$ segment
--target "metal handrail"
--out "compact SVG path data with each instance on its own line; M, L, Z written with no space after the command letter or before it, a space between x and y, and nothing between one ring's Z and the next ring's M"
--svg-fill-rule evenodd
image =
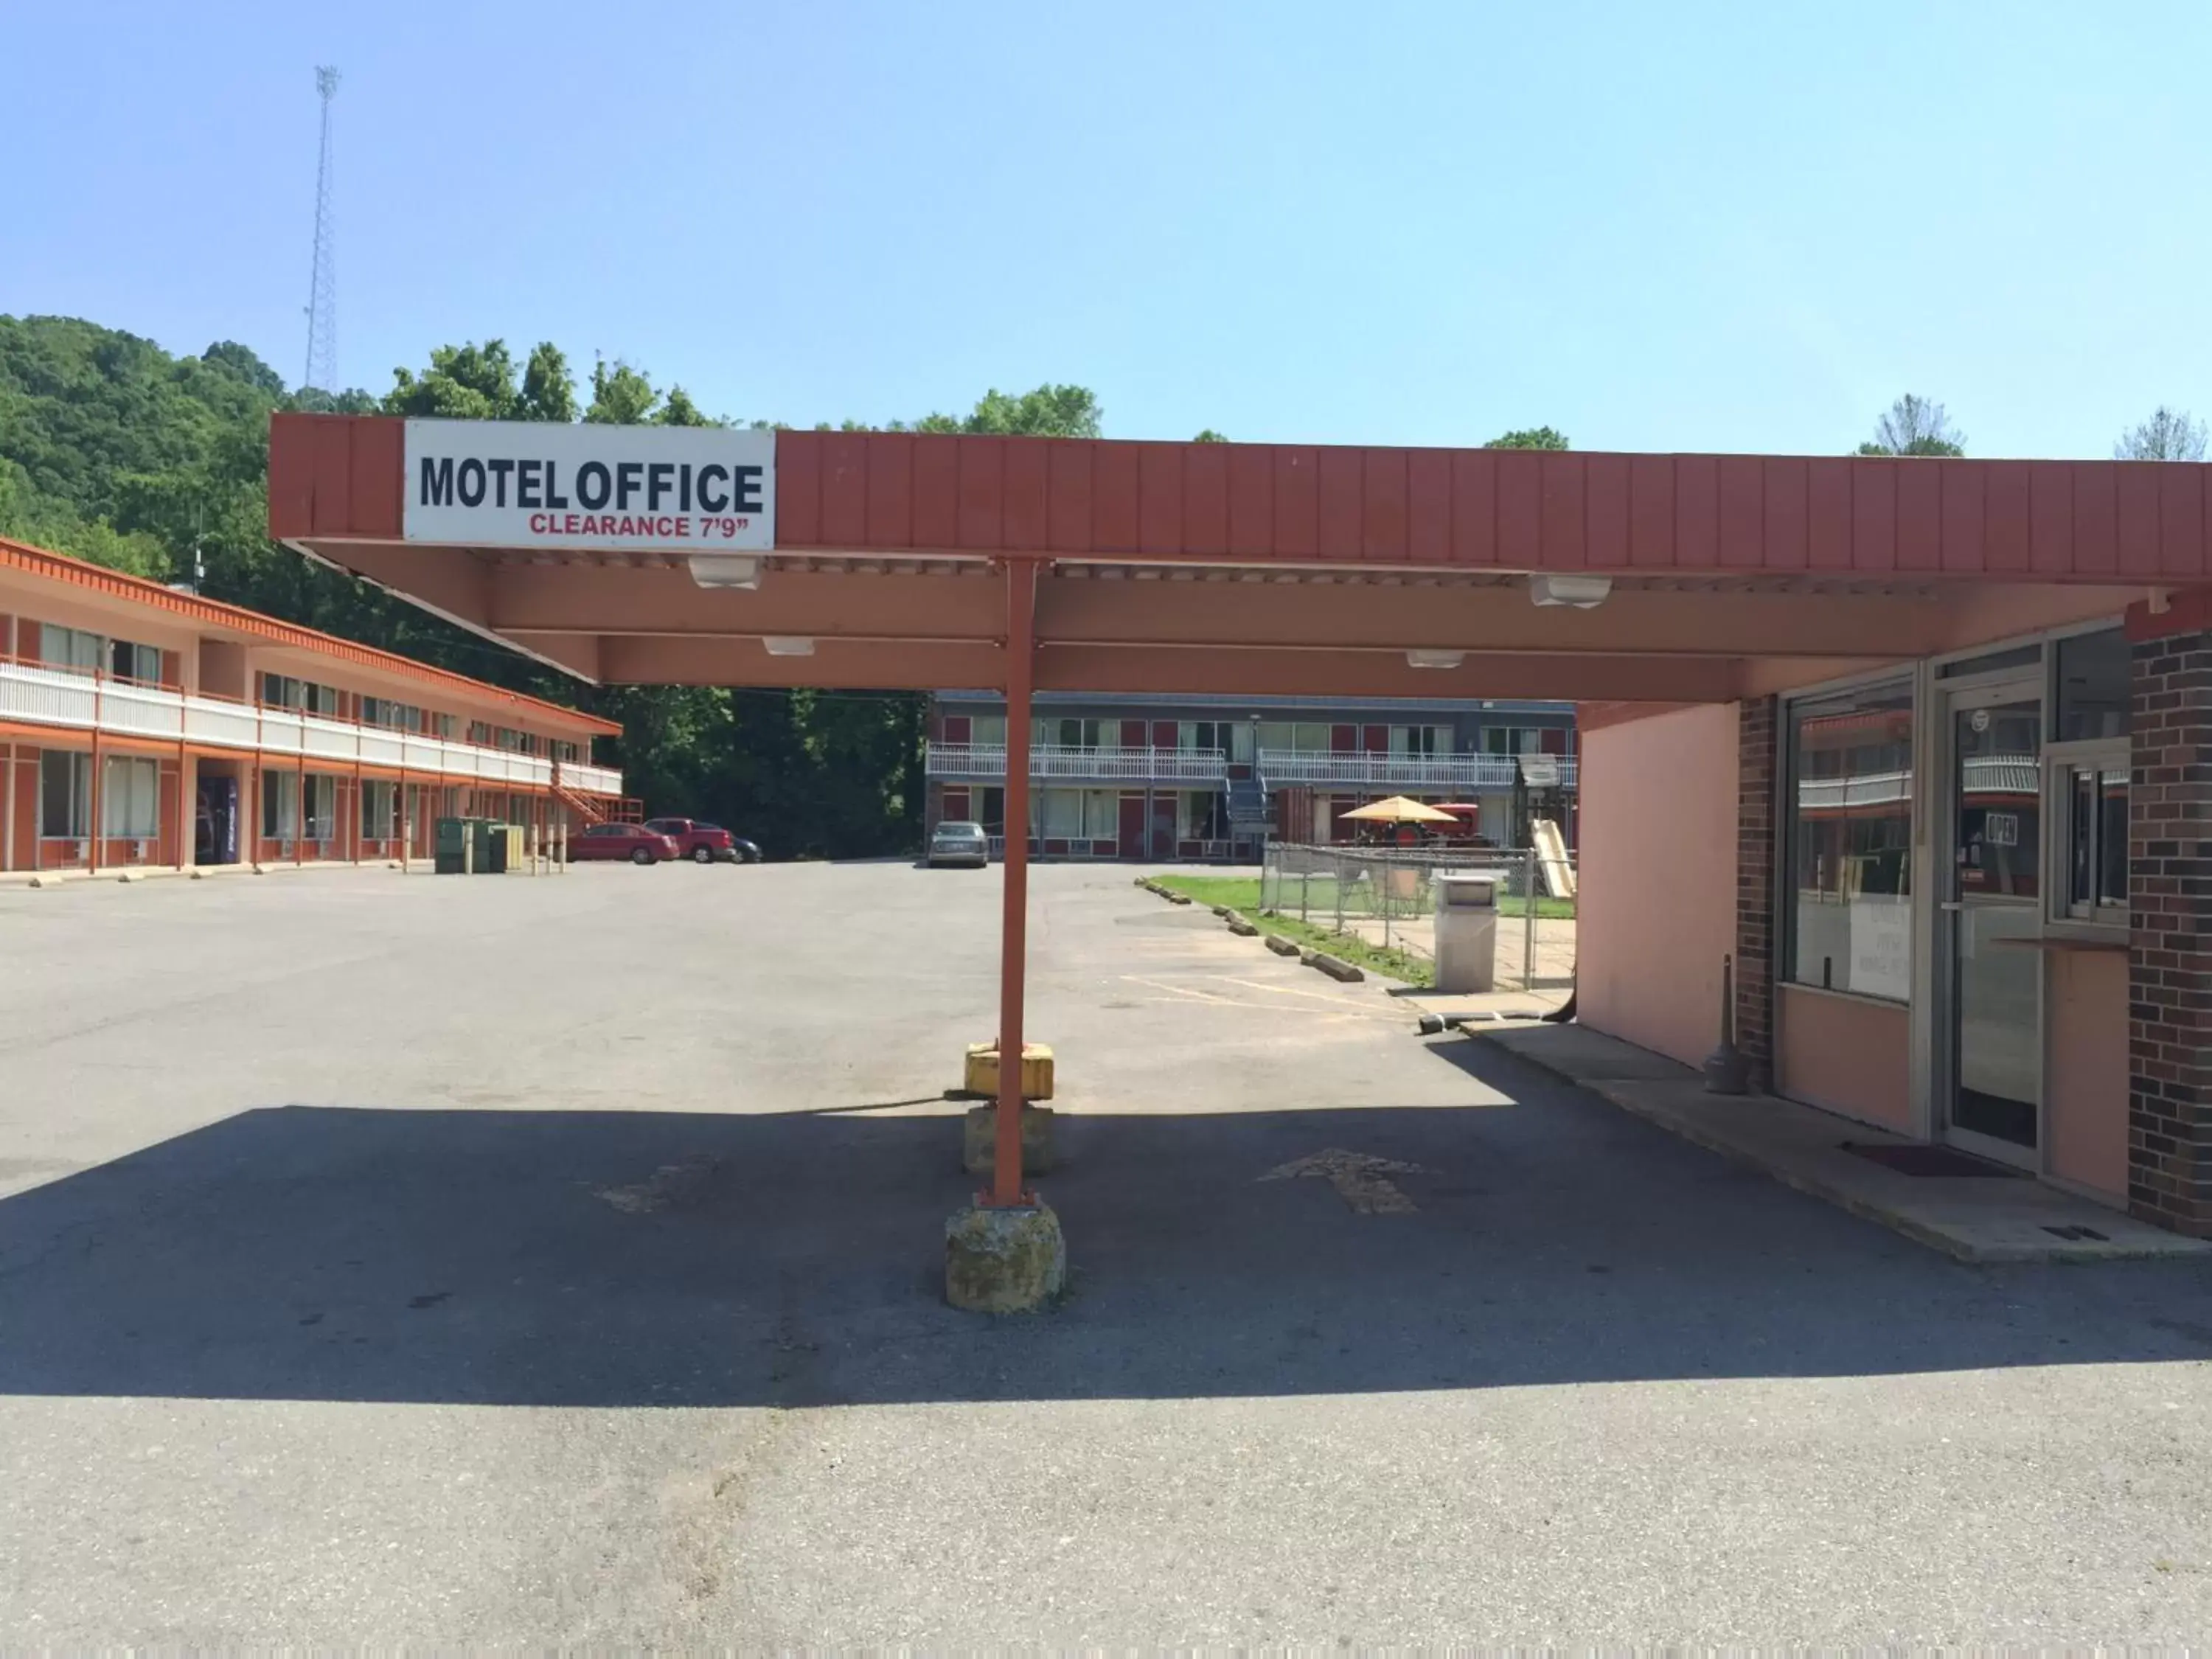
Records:
M1522 772L1523 760L1552 763L1562 788L1577 787L1577 757L1561 755L1512 756L1482 753L1428 755L1278 750L1260 750L1257 769L1271 786L1286 784L1437 789L1470 788L1510 788Z
M1189 750L1154 746L1102 746L1094 748L1036 744L1030 750L1030 777L1090 781L1184 781L1219 786L1226 781L1229 761L1225 750ZM931 744L927 758L927 776L964 778L1004 778L1007 767L1005 744Z

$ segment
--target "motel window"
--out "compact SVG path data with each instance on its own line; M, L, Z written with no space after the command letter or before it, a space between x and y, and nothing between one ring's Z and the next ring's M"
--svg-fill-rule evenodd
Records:
M362 700L362 720L364 724L392 730L410 731L418 729L422 722L422 711L417 708L388 699L365 696Z
M1796 983L1895 1000L1911 996L1911 845L1914 785L1913 698L1910 684L1891 683L1844 696L1794 702L1789 706L1784 921L1790 935L1781 958L1784 977Z
M438 714L432 715L430 727L432 734L442 739L452 740L456 738L459 730L458 716L447 714Z
M1178 793L1177 837L1183 840L1224 841L1231 838L1225 796L1220 792L1186 791Z
M1483 752L1493 755L1521 755L1543 752L1543 732L1540 727L1485 727L1482 732Z
M1258 746L1263 750L1324 753L1332 750L1332 726L1327 723L1275 721L1261 723L1258 729Z
M365 840L386 840L398 836L398 790L394 781L364 779L361 786L361 836Z
M264 672L262 678L262 700L266 705L325 716L336 716L340 708L340 692L335 688L283 675Z
M299 820L300 777L294 772L273 771L263 775L262 835L264 838L289 841L298 838Z
M1435 726L1401 726L1389 728L1389 754L1401 757L1429 757L1451 754L1453 746L1449 728Z
M2051 885L2052 920L2122 927L2128 923L2130 650L2120 629L2060 638L2055 644L2055 739L2045 750L2050 800L2045 821L2058 828Z
M1104 724L1098 719L1070 718L1044 718L1036 722L1033 741L1040 744L1054 745L1067 749L1094 750L1101 747Z
M100 834L106 839L149 839L157 836L159 822L159 767L153 759L110 757L106 759L101 776Z
M40 625L40 661L46 665L90 673L103 666L106 642L97 634L48 623Z
M1051 788L1040 791L1041 834L1048 839L1080 839L1085 834L1083 811L1085 792L1074 789Z
M88 836L90 825L89 805L91 761L88 754L50 749L41 751L40 769L39 834L48 838L76 839Z
M1233 763L1248 763L1253 760L1254 727L1250 721L1214 720L1211 721L1182 721L1177 724L1177 749L1182 752L1220 752Z
M161 653L158 647L118 640L109 641L108 663L110 672L118 678L156 685L161 684Z
M1001 836L1004 833L1005 796L1003 787L984 787L971 793L971 809L988 836Z

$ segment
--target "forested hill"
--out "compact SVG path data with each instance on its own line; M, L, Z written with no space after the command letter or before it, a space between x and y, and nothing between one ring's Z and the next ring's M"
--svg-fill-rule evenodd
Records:
M219 341L198 356L174 356L150 341L78 319L0 316L0 533L162 580L192 580L197 556L205 593L545 697L593 708L626 725L616 757L651 810L720 819L779 854L864 855L915 846L921 817L923 698L904 694L729 690L714 688L588 688L269 542L266 534L267 416L276 409L312 409L475 418L714 424L679 386L663 391L631 365L599 362L581 388L558 349L542 343L518 362L501 341L433 349L423 369L398 371L389 392L288 393L281 376L244 345ZM1097 436L1100 410L1088 389L1048 385L1019 396L990 392L965 416L925 416L919 429Z

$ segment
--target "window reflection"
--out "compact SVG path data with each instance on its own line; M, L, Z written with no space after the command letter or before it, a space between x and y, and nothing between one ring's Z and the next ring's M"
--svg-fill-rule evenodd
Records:
M1840 698L1792 705L1789 737L1791 823L1788 836L1790 945L1784 958L1795 982L1901 1000L1910 996L1911 806L1913 789L1912 701L1910 685L1894 684Z

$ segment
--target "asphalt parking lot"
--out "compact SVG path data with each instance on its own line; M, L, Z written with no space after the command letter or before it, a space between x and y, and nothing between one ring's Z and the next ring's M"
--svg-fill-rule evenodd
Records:
M1042 1183L1069 1233L1073 1291L1051 1315L989 1322L941 1304L937 1240L973 1182L958 1170L958 1050L994 1024L997 876L868 865L580 870L565 878L436 878L375 871L0 892L0 1636L13 1644L866 1644L1557 1641L2188 1641L2212 1630L2212 1276L2197 1264L1969 1269L1716 1159L1466 1039L1423 1040L1382 987L1340 987L1132 888L1127 870L1045 866L1036 878L1032 1031L1059 1051L1067 1167ZM1359 1182L1265 1176L1331 1150L1378 1158L1401 1205L1361 1205Z

